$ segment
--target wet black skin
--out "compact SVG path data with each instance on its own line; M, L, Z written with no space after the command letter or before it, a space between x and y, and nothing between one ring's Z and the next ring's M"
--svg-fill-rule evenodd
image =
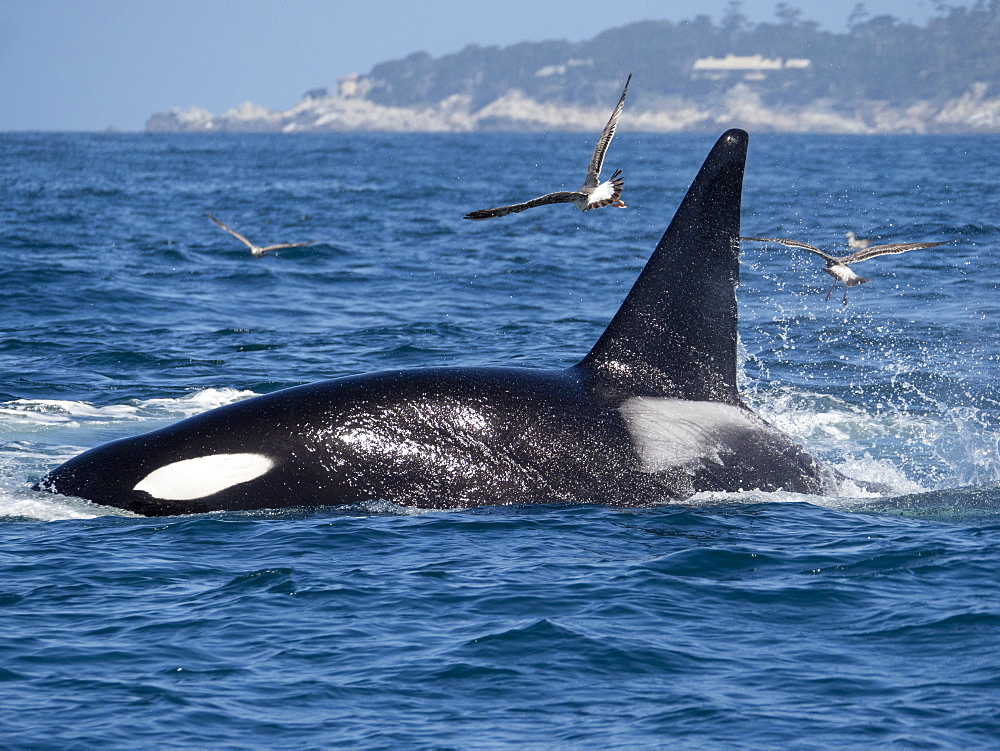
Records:
M492 368L474 369L454 368L391 372L347 378L289 389L225 406L144 435L114 441L81 454L50 473L43 484L60 492L147 515L159 515L311 505L338 505L376 499L425 508L560 502L588 502L628 506L647 505L705 490L750 487L816 492L819 488L810 471L812 459L776 432L775 444L751 459L741 450L724 464L706 464L697 474L643 472L614 398L580 366L560 371ZM264 454L277 462L264 476L197 500L161 500L131 489L153 470L176 461L211 454L244 452ZM763 484L761 466L766 459L770 467Z
M644 467L619 407L634 397L719 402L745 412L736 387L736 355L739 213L748 134L732 129L717 141L640 277L602 337L578 365L559 371L501 368L439 368L355 376L276 392L219 408L145 435L114 441L81 454L52 471L36 488L78 497L148 515L354 503L377 499L428 508L577 501L636 507L685 497L700 490L780 489L816 494L830 489L830 475L787 437L767 426L744 432L734 430L698 465L649 472ZM276 465L261 476L193 501L160 500L133 488L153 470L184 459L230 453L267 455Z

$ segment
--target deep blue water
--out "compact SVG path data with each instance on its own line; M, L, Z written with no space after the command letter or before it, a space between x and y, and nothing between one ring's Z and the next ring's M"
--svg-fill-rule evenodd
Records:
M587 212L557 205L481 224L462 220L464 212L580 184L594 134L197 136L0 134L0 746L16 748L475 747L998 747L1000 733L1000 137L752 136L744 193L743 234L793 237L834 249L848 229L886 241L954 240L949 246L870 261L855 269L873 281L829 302L818 258L788 249L746 243L740 295L743 393L756 410L841 472L890 485L889 495L715 494L646 510L564 505L419 512L388 505L148 519L29 489L47 470L83 449L256 393L348 374L433 365L569 366L587 352L629 289L717 135L659 136L621 132L605 165L625 170L627 209ZM318 244L257 259L203 217L206 210L260 243L315 239Z

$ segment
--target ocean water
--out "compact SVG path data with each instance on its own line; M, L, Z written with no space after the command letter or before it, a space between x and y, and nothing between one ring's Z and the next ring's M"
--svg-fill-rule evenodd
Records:
M382 504L150 519L29 489L45 472L86 447L160 427L209 408L284 387L384 369L447 365L569 366L588 351L626 294L718 134L667 136L621 132L605 164L625 171L627 209L587 212L556 205L480 224L462 220L463 213L580 184L595 134L201 136L0 134L0 746L12 748L633 747L719 748L998 747L1000 733L1000 136L864 137L751 135L743 204L743 235L791 237L842 249L847 229L885 242L951 240L949 246L868 261L855 269L873 281L825 301L827 279L816 256L777 246L744 244L740 294L741 386L750 405L822 460L850 476L882 482L893 490L882 497L849 487L830 497L756 493L712 494L644 510L571 505L420 511ZM315 239L316 245L256 258L204 218L207 210L260 244Z

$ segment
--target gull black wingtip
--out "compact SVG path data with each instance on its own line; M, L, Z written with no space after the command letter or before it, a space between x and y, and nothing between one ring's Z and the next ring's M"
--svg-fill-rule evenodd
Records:
M630 73L618 102L604 128L592 154L583 185L577 191L560 191L549 193L527 201L491 209L481 210L467 213L463 218L474 220L489 219L523 211L540 206L558 203L570 203L582 212L611 205L620 208L626 208L620 198L622 187L619 170L612 179L601 183L600 176L606 154L617 128L618 120L623 108L631 77Z

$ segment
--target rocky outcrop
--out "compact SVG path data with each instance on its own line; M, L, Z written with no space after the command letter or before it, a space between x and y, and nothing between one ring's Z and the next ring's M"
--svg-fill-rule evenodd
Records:
M600 131L608 118L608 107L595 108L536 101L514 88L483 107L474 108L471 96L453 95L435 104L409 107L381 105L355 95L308 97L286 111L272 111L247 102L218 116L196 107L154 114L145 124L148 133L381 131L394 132L546 131ZM767 104L761 95L742 82L707 101L684 98L663 99L644 110L629 108L621 123L621 130L664 132L708 131L737 125L758 132L838 133L977 133L1000 132L1000 97L988 97L988 85L979 82L960 96L937 104L926 100L897 106L884 101L860 102L848 108L831 100L816 100L800 106Z

